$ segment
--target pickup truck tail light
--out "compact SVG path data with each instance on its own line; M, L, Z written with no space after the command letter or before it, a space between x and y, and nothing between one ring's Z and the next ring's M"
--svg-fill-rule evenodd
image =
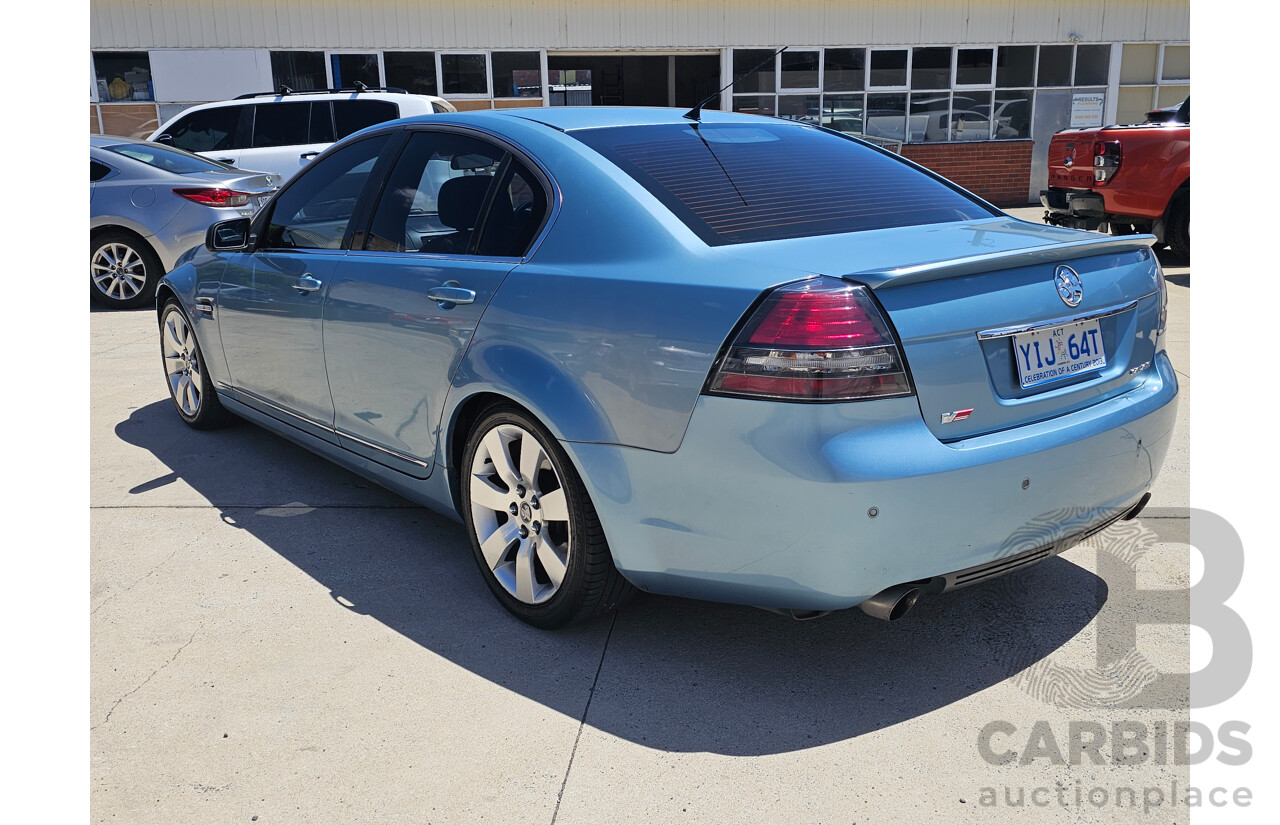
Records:
M177 195L194 202L213 207L239 207L248 205L250 201L250 194L225 188L205 187L198 187L194 188L176 188L172 190Z
M851 401L913 394L901 348L885 317L867 287L833 278L822 277L780 287L769 294L741 327L708 382L707 391L713 394L797 401Z
M1094 177L1095 183L1104 184L1111 180L1118 171L1122 160L1122 153L1120 141L1095 141L1093 145L1094 165Z

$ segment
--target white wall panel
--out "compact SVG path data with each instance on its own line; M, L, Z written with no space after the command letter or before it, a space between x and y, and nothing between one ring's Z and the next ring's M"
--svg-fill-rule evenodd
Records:
M1089 41L1189 41L1189 0L900 0L892 3L871 0L483 0L91 0L90 41L93 49L188 48L346 49L474 49L478 48L627 49L719 48L734 45L891 45L927 43L1063 42L1072 32Z
M232 98L240 94L272 89L272 80L269 51L261 49L176 49L172 50L151 50L150 55L155 94L158 100L177 102L197 102Z

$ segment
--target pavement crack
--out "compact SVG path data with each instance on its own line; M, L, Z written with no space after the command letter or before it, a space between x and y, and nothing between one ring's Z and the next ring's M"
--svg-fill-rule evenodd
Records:
M157 668L140 684L117 699L101 722L96 725L91 726L91 732L108 722L117 707L127 698L140 690L148 684L154 676L174 662L178 657L193 641L201 628L197 627L188 641L179 647L177 651L163 664Z
M552 819L550 825L555 825L576 753L602 669L619 611L615 610L612 616L595 675L582 715L563 780L557 797Z
M118 596L127 593L152 575L165 565L176 555L204 538L208 531L206 530L201 532L182 546L174 550L163 560L158 563L145 574L123 589L113 593L105 599L90 612L91 617L107 604L114 600Z

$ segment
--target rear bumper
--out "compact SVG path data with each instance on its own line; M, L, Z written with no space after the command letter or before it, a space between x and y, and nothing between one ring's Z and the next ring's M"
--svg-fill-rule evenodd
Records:
M1101 218L1107 214L1103 195L1087 190L1046 189L1040 191L1040 201L1047 211L1053 215L1080 218Z
M591 494L620 571L641 589L664 594L799 610L825 610L852 607L890 585L933 578L1014 557L1041 547L1064 549L1068 541L1126 512L1149 488L1165 457L1176 416L1176 378L1163 352L1143 385L1123 395L1048 421L949 444L940 443L924 424L915 398L832 405L791 404L704 396L700 399L680 449L670 454L606 445L566 444Z

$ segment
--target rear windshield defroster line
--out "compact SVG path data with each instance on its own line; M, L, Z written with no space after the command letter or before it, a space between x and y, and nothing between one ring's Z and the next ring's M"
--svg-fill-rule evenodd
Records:
M709 245L735 244L987 218L997 214L981 203L893 157L861 143L820 129L767 121L760 124L673 124L580 130L569 133L608 159L646 188Z

